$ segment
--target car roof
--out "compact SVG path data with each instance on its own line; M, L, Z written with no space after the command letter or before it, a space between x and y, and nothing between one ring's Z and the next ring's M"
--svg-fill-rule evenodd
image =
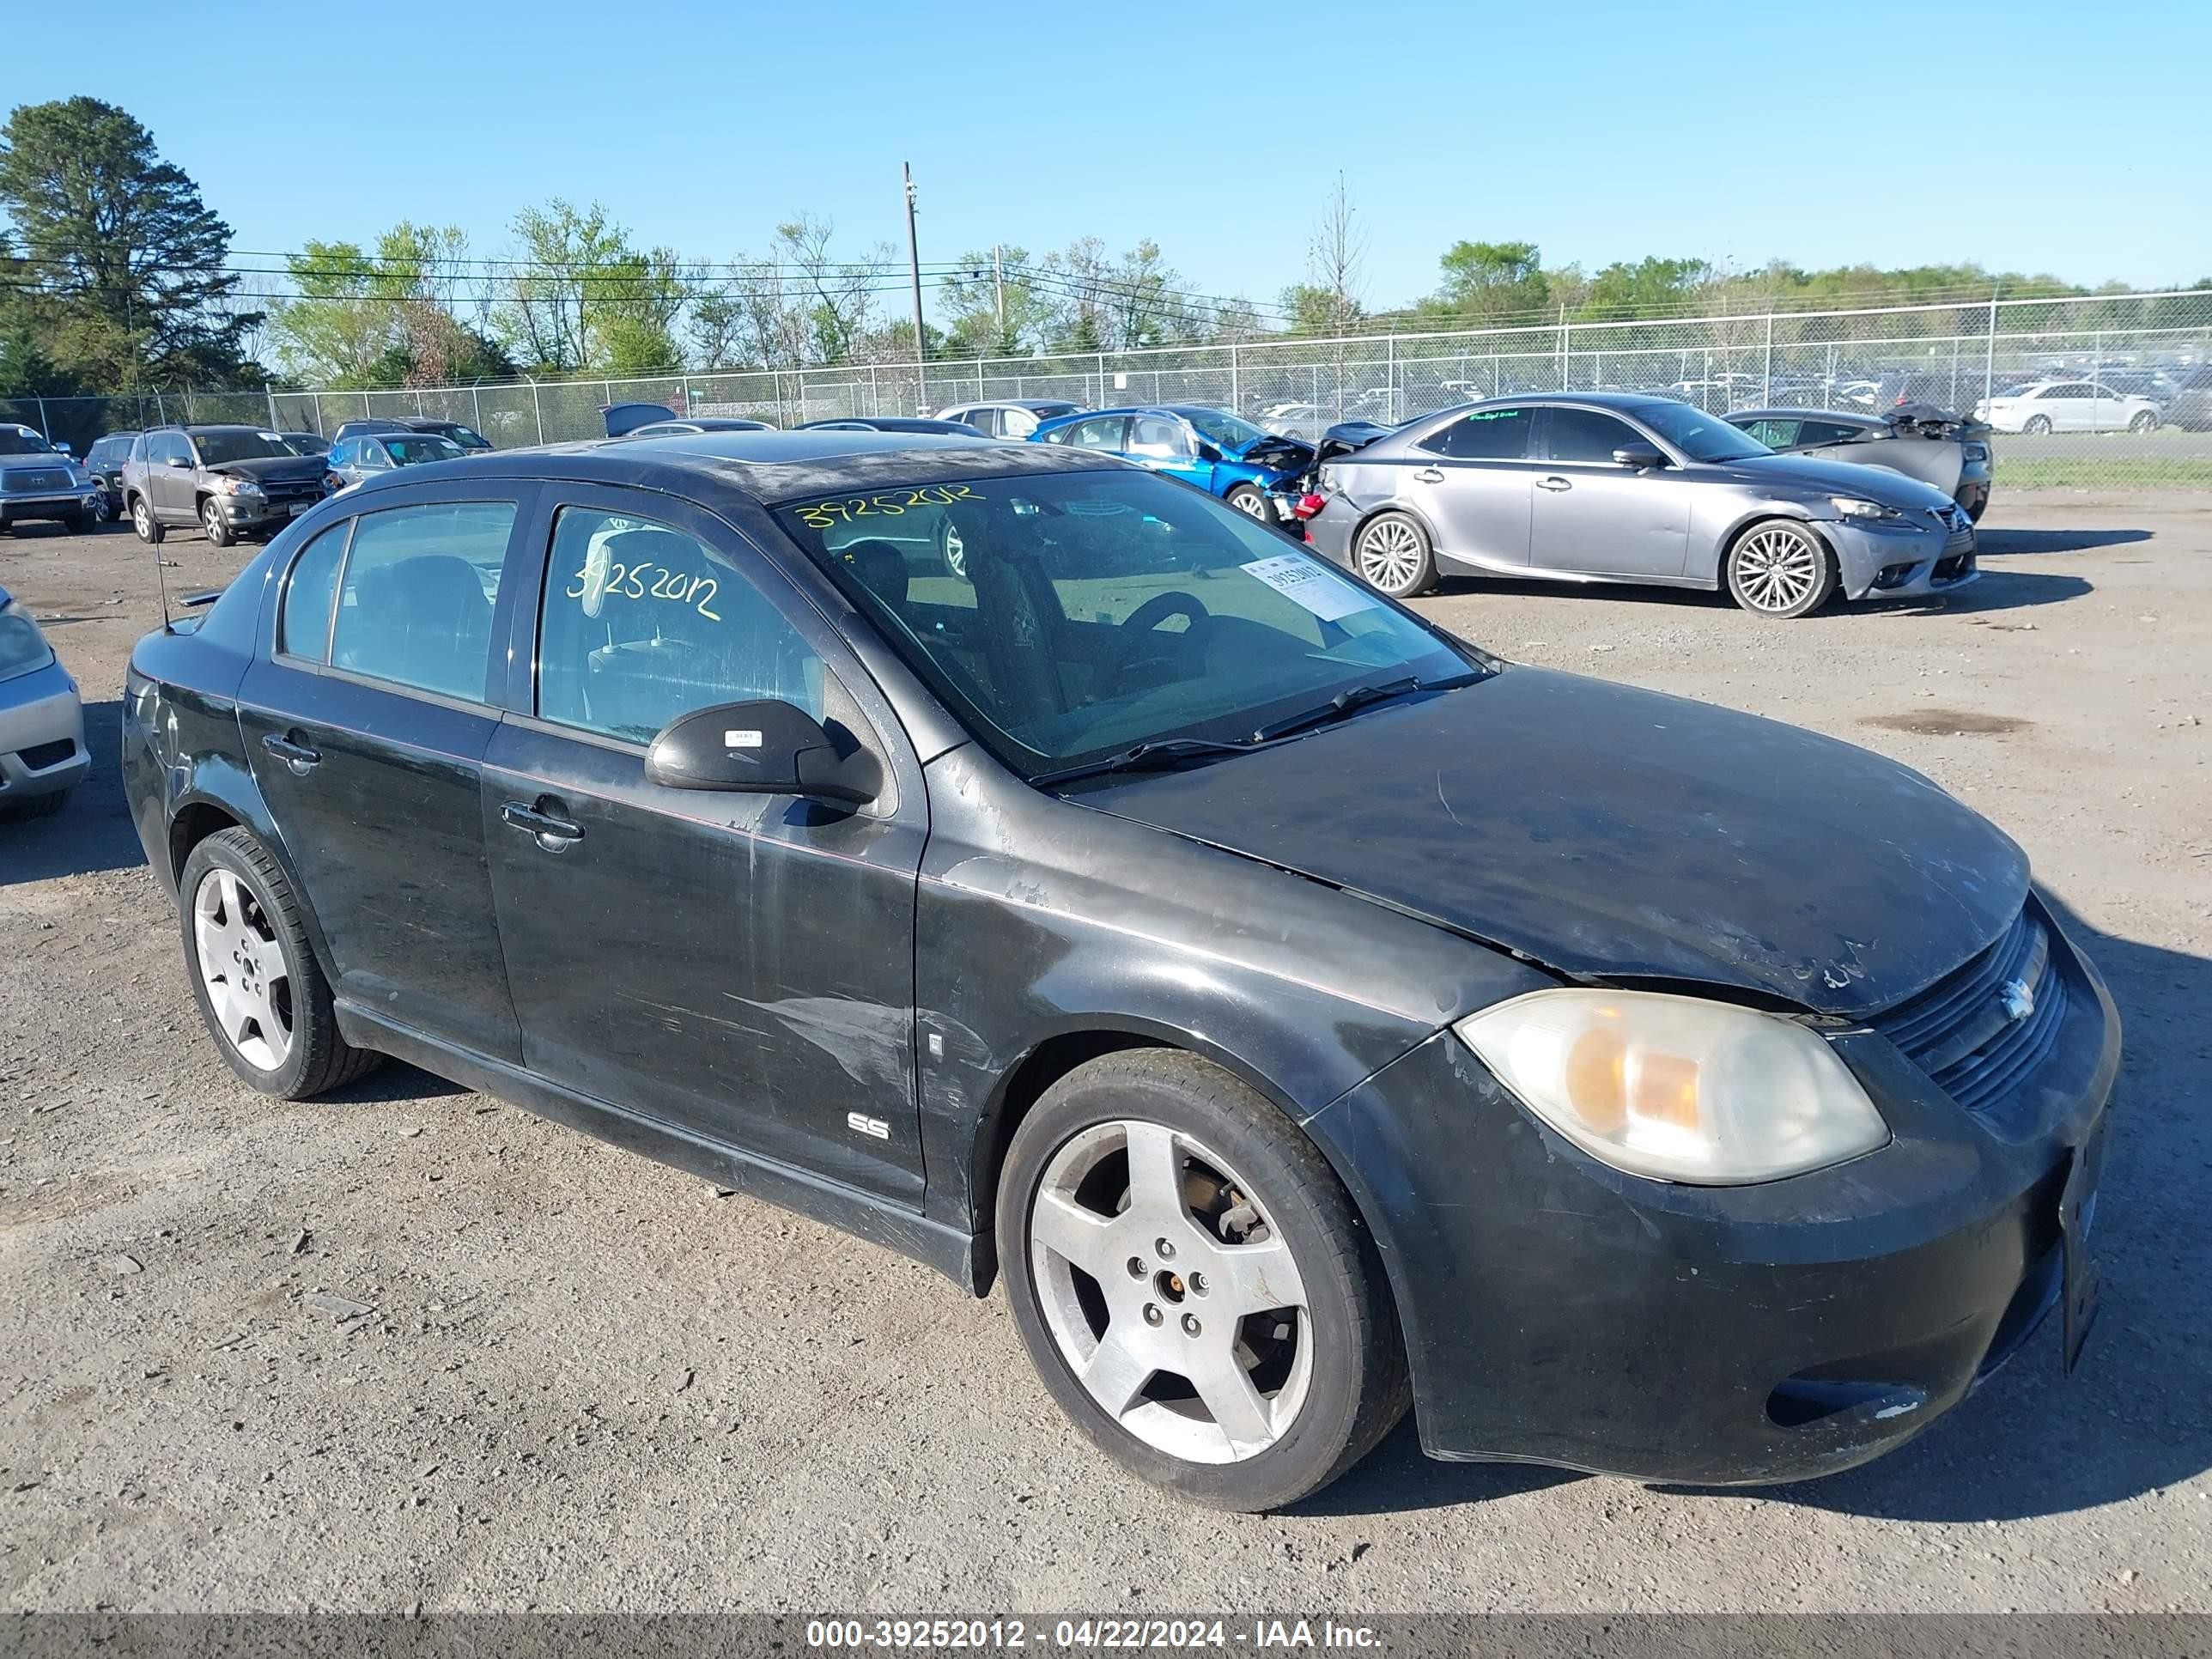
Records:
M404 477L371 482L364 489L389 489L439 476L437 465L465 469L468 478L562 479L659 489L678 495L726 490L770 505L844 490L902 487L952 479L1101 470L1122 465L1093 452L1046 446L1011 445L975 436L811 428L782 431L724 431L643 438L598 439L541 447L499 451L471 459L406 470Z
M1883 416L1858 411L1839 411L1813 407L1784 406L1729 411L1723 418L1731 422L1761 418L1817 419L1869 428L1887 424Z

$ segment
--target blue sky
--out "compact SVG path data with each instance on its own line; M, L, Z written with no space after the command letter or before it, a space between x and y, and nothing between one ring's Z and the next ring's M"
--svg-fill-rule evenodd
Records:
M516 207L556 195L604 202L638 239L714 261L765 248L776 220L803 209L834 219L848 255L880 239L900 242L899 162L915 166L925 262L998 240L1041 252L1094 233L1118 251L1149 234L1195 290L1267 299L1300 272L1321 193L1342 168L1368 232L1368 300L1391 304L1432 288L1437 253L1455 239L1535 240L1550 264L1670 253L1729 264L1957 261L2148 286L2212 275L2212 120L2200 82L2212 60L2212 4L1949 3L1544 4L990 4L622 5L572 0L382 6L107 3L89 13L24 2L49 22L4 29L0 106L88 92L131 110L233 225L239 250L290 250L309 236L366 238L398 218L464 226L478 255L504 252Z

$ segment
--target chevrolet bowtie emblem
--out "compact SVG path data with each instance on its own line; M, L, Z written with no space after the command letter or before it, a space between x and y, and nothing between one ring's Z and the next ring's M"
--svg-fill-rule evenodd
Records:
M2033 988L2025 980L2014 979L2005 983L1998 992L1999 1000L2008 1020L2016 1023L2028 1018L2035 1009L2035 999Z

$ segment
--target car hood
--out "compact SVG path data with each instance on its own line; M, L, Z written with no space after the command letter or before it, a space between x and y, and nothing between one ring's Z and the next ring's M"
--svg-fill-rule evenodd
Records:
M210 465L205 470L209 472L252 478L263 482L291 482L320 478L327 470L326 457L289 456L255 458Z
M38 454L0 454L0 471L57 468L67 470L75 463L75 458L55 452Z
M1854 746L1755 716L1547 670L1510 666L1491 679L1440 696L1382 706L1296 741L1173 774L1118 775L1069 799L1285 868L1498 946L1577 979L1704 982L1831 1015L1863 1017L1923 988L1996 939L2026 902L2028 862L2013 841L1917 773Z
M1312 464L1316 453L1315 446L1300 439L1286 435L1270 434L1250 443L1231 458L1242 464L1271 471L1290 473L1302 472Z
M1779 486L1816 493L1833 493L1875 500L1880 504L1905 510L1945 512L1952 506L1950 498L1930 484L1881 468L1802 455L1754 456L1719 465L1719 469L1736 481L1758 485Z

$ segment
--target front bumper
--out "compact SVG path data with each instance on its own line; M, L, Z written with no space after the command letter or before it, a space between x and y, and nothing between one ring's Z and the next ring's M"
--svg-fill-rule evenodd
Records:
M82 703L76 684L58 661L30 674L0 683L0 802L40 797L71 787L88 774L91 762L85 745Z
M304 514L323 498L319 491L313 496L287 496L272 499L261 496L213 495L227 522L234 529L254 529L281 526Z
M97 486L89 483L62 491L0 495L0 525L27 520L70 520L91 514L98 494Z
M1967 585L1978 578L1976 537L1972 526L1955 532L1931 526L1925 529L1869 529L1846 520L1824 520L1816 526L1836 554L1841 590L1846 599L1916 597L1943 592Z
M1389 1270L1408 1346L1423 1449L1439 1459L1527 1461L1688 1485L1760 1484L1832 1474L1894 1449L1956 1403L2022 1342L2057 1297L2061 1194L2077 1157L2095 1138L2118 1065L2119 1023L2100 979L2052 930L2054 955L2072 993L2057 1043L2019 1097L1996 1120L1962 1109L1884 1037L1859 1028L1832 1037L1891 1124L1888 1146L1829 1170L1746 1188L1695 1188L1643 1180L1597 1164L1522 1109L1452 1032L1443 1031L1323 1111L1307 1126L1352 1187Z

